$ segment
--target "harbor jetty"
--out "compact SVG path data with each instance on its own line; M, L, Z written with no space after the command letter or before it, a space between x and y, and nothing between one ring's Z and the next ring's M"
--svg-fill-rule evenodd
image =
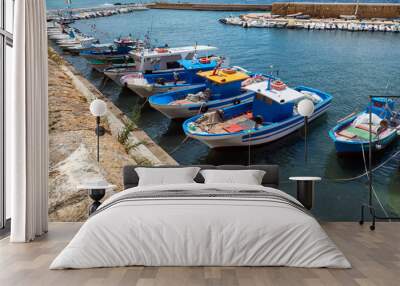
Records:
M269 4L233 4L227 3L223 4L205 3L182 3L160 2L155 2L147 5L148 8L153 9L158 9L181 10L187 10L210 11L271 11L273 5Z
M97 12L117 11L118 10L125 9L144 10L148 9L146 5L140 4L125 4L123 5L106 5L95 7L74 8L54 9L48 10L47 13L50 14L54 14L66 12L76 13Z
M157 2L146 5L148 8L153 9L190 10L215 11L270 11L276 15L285 16L298 13L306 14L316 18L338 18L342 15L354 15L359 18L365 18L369 19L376 18L396 18L400 17L400 4L396 3L324 3L302 2L277 2L270 4L260 5L262 4L232 4L228 3L222 4L202 3Z
M400 4L396 3L323 3L301 2L276 2L272 4L272 14L283 16L292 15L300 13L303 14L308 15L314 18L338 18L344 15L352 15L358 18L362 19L385 18L400 18Z
M97 7L83 8L70 8L50 10L47 11L47 20L61 20L59 19L67 20L77 20L93 18L110 16L114 15L134 12L148 10L147 6L142 4L127 4L123 5L109 5Z
M356 32L356 31L371 32L387 32L400 33L400 19L384 19L380 18L368 19L358 19L351 15L343 15L338 18L311 18L310 15L299 12L294 14L283 16L281 16L269 13L253 13L236 16L232 16L219 19L220 22L227 25L239 26L245 28L277 28L296 29L319 30L325 30L329 31L338 30Z
M128 13L150 9L184 10L207 11L236 11L271 12L271 14L284 17L298 14L307 15L313 18L323 19L326 18L339 18L345 15L360 19L369 19L380 18L389 19L400 18L400 4L396 3L323 3L301 2L277 2L270 4L237 4L223 3L221 4L209 3L154 2L145 4L133 4L107 5L98 7L82 8L68 8L64 9L48 10L47 14L48 20L56 20L62 18L67 18L71 20L76 20L116 15L117 14Z

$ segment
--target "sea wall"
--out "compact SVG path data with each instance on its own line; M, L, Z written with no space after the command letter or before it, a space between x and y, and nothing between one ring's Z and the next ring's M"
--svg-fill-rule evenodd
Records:
M49 54L49 150L50 158L49 181L49 217L51 221L84 221L88 214L88 207L92 202L88 195L86 190L77 190L77 186L88 180L103 179L116 186L115 192L123 191L122 168L126 165L177 165L176 161L160 147L142 130L135 125L108 99L66 61L51 48ZM106 131L100 140L100 163L97 162L96 153L97 142L94 130L96 121L89 111L90 102L97 98L104 100L108 108L108 112L102 119L102 125ZM113 191L108 191L106 197L112 195ZM123 141L121 134L125 134Z
M269 11L272 9L272 5L266 4L268 5L244 4L222 4L200 3L174 3L160 2L156 2L146 6L151 9L160 9L183 10L192 10L215 11Z
M359 18L395 18L400 17L400 4L382 3L360 3L357 10L357 5L353 3L299 3L293 2L289 3L283 2L272 3L272 14L282 15L283 16L298 13L300 12L316 18L337 18L341 15L352 15L356 14Z

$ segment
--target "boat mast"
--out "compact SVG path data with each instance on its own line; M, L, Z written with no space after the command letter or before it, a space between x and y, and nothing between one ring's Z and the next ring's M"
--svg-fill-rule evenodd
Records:
M69 19L72 19L72 0L66 0L66 2L65 2L67 5L67 14L69 17Z

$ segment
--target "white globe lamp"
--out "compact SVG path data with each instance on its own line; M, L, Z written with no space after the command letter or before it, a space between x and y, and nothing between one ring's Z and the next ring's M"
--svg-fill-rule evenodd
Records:
M308 99L304 99L300 101L298 105L298 111L301 116L305 117L309 117L314 113L314 109L315 109L314 105L312 101Z
M105 115L107 112L107 107L106 103L102 100L98 99L91 101L90 107L90 111L92 115L96 117L96 127L95 132L97 136L97 160L99 163L99 137L104 135L105 133L105 129L101 126L100 125L100 117Z
M307 163L308 156L307 155L308 151L307 144L307 133L308 117L311 117L314 112L315 109L314 104L311 100L307 99L304 99L299 102L297 107L298 111L299 114L304 117L304 130L305 146L304 153L305 163Z
M93 116L100 117L105 115L107 111L107 107L105 102L103 100L97 99L95 100L93 100L90 105L90 112L91 112Z

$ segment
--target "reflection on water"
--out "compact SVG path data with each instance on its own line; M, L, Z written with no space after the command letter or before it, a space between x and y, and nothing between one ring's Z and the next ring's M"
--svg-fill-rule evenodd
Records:
M229 56L232 65L238 65L257 72L265 72L271 64L280 71L280 75L290 86L307 85L330 93L335 97L328 113L311 124L308 138L309 142L309 156L307 166L304 161L304 140L300 130L277 142L261 146L247 148L233 148L221 150L211 150L199 142L191 140L181 144L185 138L179 121L171 121L147 105L143 107L138 124L162 147L167 151L174 151L173 157L182 164L248 164L250 156L250 164L279 164L281 168L282 189L292 194L296 191L294 182L288 182L288 177L295 175L309 175L320 176L324 179L317 187L315 208L313 212L322 219L346 220L358 220L360 203L367 198L366 178L352 182L340 183L329 179L352 177L364 172L363 157L349 158L339 158L334 151L334 147L328 136L328 130L336 124L337 120L354 111L361 111L367 103L369 94L380 94L393 95L400 94L400 79L398 70L400 55L400 35L389 33L355 33L340 31L318 31L266 29L245 29L227 26L218 23L217 19L232 13L215 12L173 11L152 10L144 12L80 21L74 25L90 35L90 25L95 23L98 31L96 35L104 42L110 41L117 36L130 33L140 36L152 27L152 37L159 43L167 42L172 46L186 45L194 43L215 45L220 48L219 53ZM129 91L119 87L110 80L104 85L102 75L91 70L81 57L67 58L125 113L130 113L137 104L143 105L143 101ZM388 210L399 210L400 190L400 180L398 170L398 161L392 161L385 167L376 172L375 188ZM375 159L374 164L381 162L399 147L396 143L391 149L386 150ZM388 82L390 88L384 89Z

